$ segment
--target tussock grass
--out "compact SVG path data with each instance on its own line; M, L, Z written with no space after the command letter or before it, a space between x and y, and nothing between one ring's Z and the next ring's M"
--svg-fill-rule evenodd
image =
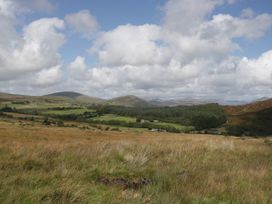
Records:
M150 203L260 203L272 203L272 150L271 145L263 139L248 139L242 140L238 138L206 135L194 135L144 132L140 134L128 131L122 132L95 132L88 130L81 130L74 128L62 128L37 126L33 127L22 127L0 121L0 203ZM148 181L143 185L139 185L143 181Z

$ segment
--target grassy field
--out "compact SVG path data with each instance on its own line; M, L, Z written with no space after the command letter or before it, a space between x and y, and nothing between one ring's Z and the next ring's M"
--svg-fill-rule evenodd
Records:
M95 118L95 120L104 121L114 121L129 122L136 123L136 118L132 117L118 116L119 115L109 114L105 114L107 115L100 116ZM184 126L177 124L173 123L159 122L152 122L152 124L158 125L162 127L173 127L179 130L183 131L187 130L191 130L194 128L189 126Z
M42 112L42 115L68 115L72 114L79 115L84 114L86 112L92 112L86 108L81 108L79 109L75 109L59 110L47 110Z
M158 125L167 127L168 126L173 127L177 129L182 131L187 130L192 130L195 128L191 126L185 126L178 124L172 123L160 122L156 122L158 123L154 123Z
M9 102L7 102L3 104L7 105L12 108L21 109L46 109L50 108L65 107L70 107L71 105L71 103L62 102L56 103L57 102L53 103L39 102L34 102L27 104L13 104Z
M136 122L136 118L131 117L127 117L121 116L110 114L105 114L107 115L100 116L95 118L95 120L109 121L113 120L117 121L130 122Z
M262 139L244 139L232 137L180 134L141 132L126 131L118 132L84 130L72 128L47 127L40 125L22 125L15 123L1 121L0 126L0 203L98 203L150 203L155 204L178 203L272 203L272 146L268 140Z

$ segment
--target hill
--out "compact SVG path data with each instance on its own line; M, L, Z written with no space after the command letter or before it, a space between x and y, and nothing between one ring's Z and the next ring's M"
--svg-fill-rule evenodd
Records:
M131 95L127 95L129 96L123 96L115 98L112 99L107 102L111 105L121 106L130 107L148 107L152 106L151 104L144 100L138 97Z
M84 95L76 92L57 92L55 93L54 93L46 95L44 96L55 97L65 97L74 99L80 96L82 96Z
M26 96L22 95L12 94L0 92L0 101L4 102L5 101L21 100L28 99L32 98L31 99L35 98L36 97L30 96Z
M228 121L227 125L228 130L231 134L238 135L272 135L272 99L265 99L267 100L259 101L255 101L255 102L244 105L236 106L225 106L224 109L228 116Z
M89 103L93 104L97 104L104 103L105 101L105 100L95 97L88 96L80 93L74 92L57 92L50 94L44 96L47 97L58 97L67 98L79 103L89 104Z
M199 105L208 104L211 102L205 101L204 101L196 99L192 99L188 100L184 99L175 99L165 100L157 99L153 99L149 101L149 103L155 106L163 107L168 106L168 107L181 106L186 106Z
M255 102L243 105L233 106L225 106L225 110L228 114L233 115L238 115L253 112L257 112L265 109L272 108L272 99L268 99L260 101L255 101Z

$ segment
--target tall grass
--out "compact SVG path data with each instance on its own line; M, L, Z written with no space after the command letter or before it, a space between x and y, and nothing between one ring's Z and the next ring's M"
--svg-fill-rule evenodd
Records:
M179 135L163 133L143 133L139 134L131 132L95 132L73 128L47 128L42 126L32 127L22 127L2 122L0 126L0 203L153 203L263 203L272 203L272 148L262 139L251 139L243 140L236 138L216 136L186 135ZM123 185L136 183L144 179L149 181L135 189L132 185Z

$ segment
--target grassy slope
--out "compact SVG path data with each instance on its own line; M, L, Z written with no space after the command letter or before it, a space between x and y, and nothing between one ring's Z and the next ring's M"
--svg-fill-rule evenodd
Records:
M130 117L120 116L112 114L105 114L107 115L100 116L95 118L95 120L109 121L113 120L117 121L132 122L136 122L136 118Z
M225 106L225 111L230 115L240 115L248 113L252 113L260 111L265 109L272 108L272 99L267 99L269 100L259 101L255 102L244 105L236 106Z
M132 107L148 107L153 106L146 101L138 97L131 95L129 96L123 96L115 98L112 99L108 101L108 104L113 105L121 106Z
M47 110L42 112L43 115L69 115L71 114L80 115L86 112L90 112L91 111L85 108L81 108L83 109L77 109L61 110Z
M12 107L19 108L19 109L24 108L40 108L38 109L44 108L61 107L59 106L65 107L70 106L73 104L98 104L105 103L105 100L99 98L93 97L88 96L77 93L69 92L59 92L61 93L57 93L45 96L34 96L14 95L12 94L0 93L0 102L7 104ZM15 102L20 101L27 101L31 103L27 104L13 104L11 103L15 101Z
M5 122L0 122L0 203L114 203L223 203L271 203L272 179L272 148L261 139L255 139L241 140L236 138L198 135L181 135L161 133L105 132L81 130L74 128L58 128L39 126L27 126L23 127ZM129 182L146 177L151 182L143 188L135 189L126 187L117 182L107 185L97 181L102 178L111 180L122 178Z
M225 110L228 115L228 124L231 125L237 125L247 127L245 128L253 134L260 135L271 135L272 133L272 129L271 125L272 121L272 99L270 99L263 101L259 101L245 105L237 106L225 106Z

